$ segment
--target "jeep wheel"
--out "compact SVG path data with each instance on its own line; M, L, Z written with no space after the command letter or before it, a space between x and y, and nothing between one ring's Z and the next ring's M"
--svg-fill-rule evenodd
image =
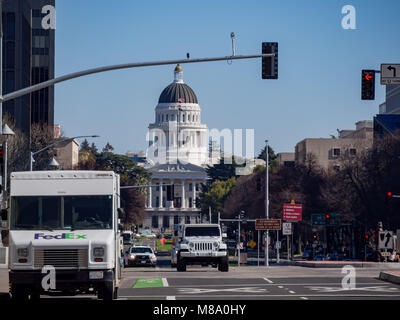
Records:
M186 270L186 264L184 260L182 259L178 259L177 264L177 271L181 272L185 272Z
M229 271L229 267L228 256L224 256L226 257L222 257L219 262L218 269L219 271L223 272L227 272Z

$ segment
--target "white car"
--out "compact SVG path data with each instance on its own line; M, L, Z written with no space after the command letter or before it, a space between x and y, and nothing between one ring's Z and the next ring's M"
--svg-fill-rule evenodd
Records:
M144 230L139 233L141 237L152 238L156 238L156 234L153 233L148 230Z
M152 248L148 246L132 246L127 253L125 261L125 267L134 266L150 266L155 267L157 262L157 259L155 254Z
M218 268L219 271L226 272L229 270L229 258L226 245L223 241L223 237L227 235L222 234L219 224L190 224L184 226L178 240L173 247L171 253L171 266L176 267L178 271L186 271L186 266L195 264L204 266L211 265Z

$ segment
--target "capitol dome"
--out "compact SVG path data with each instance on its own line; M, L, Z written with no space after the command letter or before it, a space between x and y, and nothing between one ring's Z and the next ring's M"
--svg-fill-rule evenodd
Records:
M174 82L167 86L162 92L159 98L158 103L191 103L198 104L197 98L193 90L187 85L183 81L183 74L182 67L178 64L175 69L174 72L175 77Z

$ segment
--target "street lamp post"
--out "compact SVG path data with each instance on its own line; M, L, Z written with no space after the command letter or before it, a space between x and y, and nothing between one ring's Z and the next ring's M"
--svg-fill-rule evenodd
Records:
M63 142L71 140L71 141L78 138L91 138L100 137L97 135L92 135L90 136L78 136L70 138L67 138L56 141L53 143L35 152L30 151L30 171L33 171L33 163L34 159L33 157L37 154L46 150L47 150L55 145L60 143Z
M269 164L268 145L268 140L265 140L266 146L266 186L265 191L266 195L265 202L265 214L267 220L269 217L269 193L268 170ZM265 264L268 268L269 264L269 230L266 230L265 249Z

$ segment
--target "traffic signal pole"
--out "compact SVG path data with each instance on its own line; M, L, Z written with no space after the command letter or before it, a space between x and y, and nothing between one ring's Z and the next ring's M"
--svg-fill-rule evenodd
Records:
M267 220L269 217L269 208L268 210L269 204L269 193L268 170L269 164L268 145L268 140L265 140L266 146L266 186L265 190L266 194L265 201L265 215ZM269 268L269 230L266 230L265 248L265 266Z
M216 57L193 59L166 60L149 62L131 63L106 66L90 69L69 74L62 76L19 90L7 94L3 96L0 95L0 103L8 101L25 95L54 85L63 82L73 79L93 74L116 70L150 66L171 65L189 63L196 63L218 61L224 61L245 59L262 58L275 57L275 52L270 54L246 55L236 55L220 57Z

